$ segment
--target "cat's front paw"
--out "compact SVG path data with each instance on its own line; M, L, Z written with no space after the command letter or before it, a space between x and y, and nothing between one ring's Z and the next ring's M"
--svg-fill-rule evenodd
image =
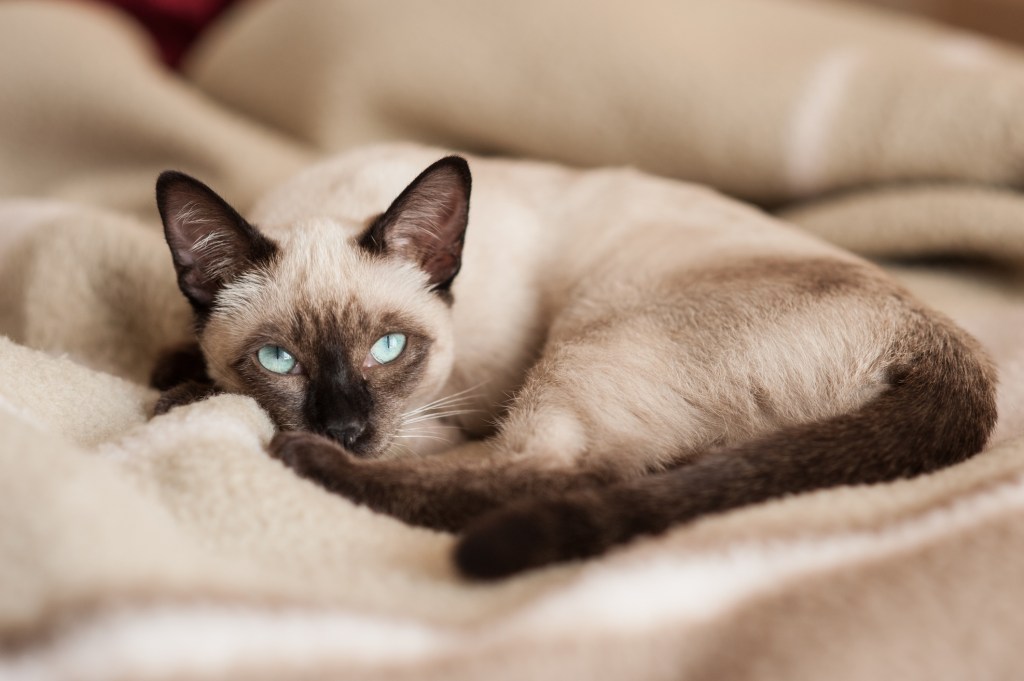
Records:
M204 356L197 342L192 342L179 346L173 347L163 351L158 358L150 376L150 386L162 391L170 390L181 384L190 382L205 383L213 383L207 374Z
M283 431L275 435L268 448L268 453L286 465L301 477L309 479L328 488L335 487L331 483L341 475L351 462L350 454L330 439L306 431Z
M221 392L211 383L192 381L187 381L162 392L154 407L154 416L159 416L178 406L190 404L210 397Z

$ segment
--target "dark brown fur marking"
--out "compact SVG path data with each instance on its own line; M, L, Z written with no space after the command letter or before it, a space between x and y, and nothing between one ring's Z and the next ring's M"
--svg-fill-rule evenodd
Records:
M162 391L170 389L179 384L190 381L205 382L210 382L206 367L205 359L197 342L192 342L183 345L167 349L161 353L151 374L150 385L155 388Z
M250 395L265 409L280 428L288 430L310 430L324 434L331 425L327 416L345 417L346 405L339 404L337 410L323 402L330 399L331 383L335 393L344 393L360 402L370 414L365 433L354 452L368 456L379 454L388 442L391 422L397 417L393 405L402 404L418 383L424 372L433 340L419 324L393 312L381 311L370 312L353 303L342 309L297 309L281 324L266 324L230 365ZM361 365L370 348L379 337L390 332L401 332L407 336L407 348L394 362L364 371ZM256 360L256 354L262 345L281 345L296 358L303 367L300 375L278 375L263 369Z
M529 465L488 461L455 461L437 457L392 461L369 461L355 458L331 440L306 432L283 432L274 437L269 452L303 477L376 511L389 514L411 524L449 531L458 531L483 514L522 498L565 494L573 490L608 484L615 479L611 473L575 469L541 470Z
M720 299L736 313L732 290L729 285L744 282L757 287L759 294L768 296L768 303L783 309L802 306L806 303L841 296L883 298L905 294L881 269L868 263L848 262L832 258L757 257L745 259L739 263L692 271L679 276L672 282L674 290L685 294L698 293L702 302L711 304Z
M198 343L192 342L183 345L167 349L160 356L151 374L150 385L162 392L154 408L154 415L160 415L175 407L201 400L218 393L207 373L205 361Z
M207 320L217 293L230 281L248 269L268 267L277 256L278 246L251 225L221 197L205 184L181 172L165 171L159 176L156 186L157 204L164 227L164 235L170 250L180 289L195 311L196 328L200 330ZM217 236L224 244L219 249L230 251L230 258L225 258L197 246L210 236Z
M975 342L950 324L921 316L900 350L911 358L891 370L889 389L857 411L822 422L790 428L762 439L721 450L674 470L597 489L577 491L545 501L526 500L498 510L471 526L456 548L455 561L465 575L479 579L494 579L551 563L595 555L639 535L660 533L677 523L778 497L832 486L879 483L922 474L963 461L982 449L996 420L994 373Z
M431 289L440 292L448 291L461 266L461 258L467 224L472 181L470 170L465 160L457 156L448 156L432 164L410 183L382 215L375 219L358 239L357 243L369 253L403 258L416 263L429 276ZM411 230L399 228L403 224L420 222L433 212L435 216ZM395 231L401 231L401 239L393 239Z
M154 408L154 415L161 415L178 406L182 406L208 398L220 392L211 382L187 381L177 385L162 393Z

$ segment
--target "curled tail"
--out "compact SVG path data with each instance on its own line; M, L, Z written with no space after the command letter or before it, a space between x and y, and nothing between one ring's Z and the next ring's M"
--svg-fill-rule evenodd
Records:
M896 359L888 369L889 388L855 411L823 421L791 427L764 438L709 453L695 462L669 471L613 485L568 493L560 498L522 502L496 510L470 526L456 547L455 562L466 577L491 580L543 565L596 555L640 535L661 533L671 526L703 516L779 497L833 486L877 483L926 473L967 459L982 449L996 420L994 371L974 340L949 323L922 313L894 351Z

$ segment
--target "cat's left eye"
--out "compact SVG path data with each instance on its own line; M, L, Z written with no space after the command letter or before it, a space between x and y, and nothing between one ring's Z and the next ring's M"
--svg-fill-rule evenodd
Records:
M399 333L390 333L376 340L370 350L370 358L379 364L385 364L393 361L399 357L403 351L406 345L406 335Z

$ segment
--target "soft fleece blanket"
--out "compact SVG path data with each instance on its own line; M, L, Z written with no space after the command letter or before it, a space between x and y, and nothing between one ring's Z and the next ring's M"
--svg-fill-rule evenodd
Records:
M636 0L632 2L397 0L386 3L272 0L240 4L201 45L180 77L163 70L137 27L111 12L87 4L34 1L0 3L0 333L0 498L0 679L1002 679L1019 678L1024 656L1024 197L1024 55L968 35L851 6L793 0ZM155 394L144 385L156 351L186 334L188 314L176 289L151 198L156 172L172 166L200 176L243 209L270 186L317 157L361 143L402 138L482 152L543 157L577 165L630 164L664 175L702 182L765 206L832 241L881 260L923 297L979 336L1001 367L1000 423L988 450L960 466L915 480L799 496L715 517L627 546L603 558L484 586L461 581L447 561L452 537L410 527L328 495L264 455L272 424L250 399L225 395L148 420Z

